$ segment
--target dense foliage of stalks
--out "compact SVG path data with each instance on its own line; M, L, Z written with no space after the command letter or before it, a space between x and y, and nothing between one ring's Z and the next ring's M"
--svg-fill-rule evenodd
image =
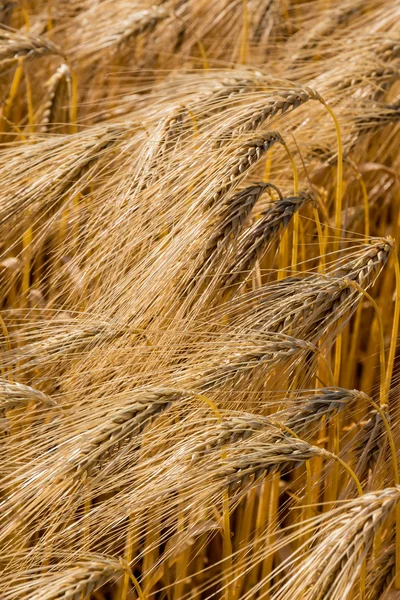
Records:
M400 3L396 0L26 0L0 2L0 595L2 600L375 600L400 597L399 361L400 277L397 244L400 237Z

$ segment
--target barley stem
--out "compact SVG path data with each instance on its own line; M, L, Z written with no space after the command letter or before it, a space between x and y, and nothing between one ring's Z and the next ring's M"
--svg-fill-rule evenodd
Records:
M337 162L337 180L336 189L335 212L335 236L334 251L336 251L340 248L342 233L341 229L342 223L341 221L343 189L343 146L340 125L335 113L329 105L322 100L322 103L332 118L334 122L336 132L338 153Z
M242 0L243 18L242 37L240 51L240 64L245 65L246 63L247 57L248 35L249 23L248 4L248 0Z

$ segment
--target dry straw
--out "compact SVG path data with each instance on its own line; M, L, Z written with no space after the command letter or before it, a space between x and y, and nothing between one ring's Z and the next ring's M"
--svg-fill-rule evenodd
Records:
M53 2L4 2L0 7L1 128L0 151L0 446L0 597L6 600L150 600L378 600L400 591L400 541L398 355L400 272L396 243L400 237L399 204L399 9L397 0L278 2L271 0L177 0L133 3L127 0Z

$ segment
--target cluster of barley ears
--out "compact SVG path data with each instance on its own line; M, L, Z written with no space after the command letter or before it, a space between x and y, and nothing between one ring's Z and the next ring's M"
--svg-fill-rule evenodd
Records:
M400 313L400 274L397 245L400 235L400 4L393 0L3 0L0 4L0 592L1 600L371 600L400 597L400 365L397 351Z

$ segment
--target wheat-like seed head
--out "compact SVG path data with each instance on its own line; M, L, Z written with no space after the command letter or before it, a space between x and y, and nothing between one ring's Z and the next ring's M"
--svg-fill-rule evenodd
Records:
M132 14L130 18L120 24L121 30L113 36L116 44L116 48L119 48L145 32L149 32L153 31L158 23L162 20L166 19L169 15L168 11L161 7L154 6L152 8L135 13Z
M373 544L374 536L400 499L400 491L397 487L384 489L366 494L357 499L344 502L339 508L333 509L324 516L322 528L315 534L314 547L301 566L303 573L301 581L297 581L293 575L288 577L288 581L273 596L274 600L288 600L293 597L293 593L301 594L304 599L311 600L323 599L332 600L339 600L350 589L361 569L363 559Z
M355 75L344 80L340 80L338 84L339 89L343 90L347 88L353 87L362 82L366 79L373 81L378 81L381 83L385 81L389 81L392 79L400 76L400 72L399 68L395 65L381 65L368 71L364 74L360 75L355 74Z
M367 576L366 587L367 590L366 595L366 600L381 600L384 594L389 588L394 580L396 567L395 562L395 546L392 544L373 562L372 567Z
M297 108L310 100L322 100L317 91L307 87L285 91L277 92L278 99L271 98L259 102L260 108L256 110L254 106L249 109L248 114L243 116L234 127L227 131L222 132L219 144L223 143L228 139L242 135L246 133L253 132L262 126L267 121L279 115L283 115L290 110L294 111Z
M303 340L287 335L280 336L279 334L264 332L259 339L249 343L245 347L241 352L235 352L229 355L224 352L220 361L213 365L203 372L197 380L197 385L201 389L206 390L230 382L239 375L251 371L256 368L265 367L272 367L291 358L302 352L315 352L315 346Z
M142 389L133 394L134 401L117 412L102 426L92 432L86 445L79 451L78 455L73 457L69 460L70 466L77 474L88 473L95 467L118 451L121 444L125 443L140 433L150 421L170 407L172 403L183 398L186 393L180 390L167 388Z
M267 473L276 472L283 472L317 456L324 456L324 450L320 448L298 439L290 437L285 434L278 435L278 432L271 441L264 442L261 440L255 443L251 450L246 447L246 451L237 456L233 455L222 461L222 467L220 476L227 480L230 487L245 483L251 475L256 479L263 476ZM242 446L238 445L238 451Z
M3 26L0 27L0 68L6 68L22 59L26 60L46 55L58 55L63 56L63 50L47 38L30 33L22 32Z
M352 403L366 396L357 390L351 390L340 388L323 388L298 407L294 406L287 415L283 423L293 430L299 435L310 425L323 418L329 419L329 418L348 407Z
M298 196L282 198L275 202L273 206L265 211L259 220L254 223L242 234L237 243L237 251L228 270L231 274L226 277L225 285L230 286L234 284L244 276L248 278L249 273L254 267L256 261L262 257L271 242L278 234L286 229L289 224L292 217L302 206L311 201L311 195L303 193Z
M226 199L223 206L219 207L218 214L213 224L213 233L207 241L205 251L205 258L208 259L219 247L224 246L238 235L249 217L251 211L264 192L274 190L278 192L282 201L283 199L281 193L272 183L259 183L250 186Z
M250 140L242 145L228 163L227 173L223 181L222 186L213 196L213 202L218 202L232 187L233 182L241 175L248 171L275 143L282 143L282 139L279 133L275 131L270 131L256 139Z
M0 411L9 410L25 406L31 402L33 402L47 406L57 406L57 403L44 393L27 385L2 379L0 381Z
M45 103L41 112L41 132L44 133L48 131L50 125L56 121L56 116L55 114L58 97L63 94L63 85L66 85L67 89L67 100L71 100L71 81L72 81L70 69L67 64L63 63L56 71L49 80L47 84L47 98ZM68 106L63 108L68 108Z
M78 600L81 598L88 598L100 587L112 579L120 577L123 573L123 569L120 563L112 558L102 557L94 555L92 559L87 559L84 561L78 559L73 567L67 568L44 578L45 583L47 578L51 581L40 586L40 591L30 596L31 600Z
M251 437L258 432L270 432L272 437L274 433L279 433L279 430L268 417L262 417L258 415L246 415L242 416L236 416L224 419L221 423L217 424L214 431L210 431L204 434L202 441L196 445L193 450L192 459L194 461L200 456L216 450L221 449L228 444L233 444L240 440L245 440Z
M267 417L255 414L236 415L231 417L225 417L221 422L216 424L214 429L205 433L201 442L196 445L193 451L193 461L201 456L222 448L228 444L234 444L240 440L246 440L255 435L255 445L259 439L268 439L272 442L281 439L281 426L286 427L300 435L306 430L308 426L323 418L328 419L364 396L364 395L356 390L348 390L340 388L326 388L320 390L308 399L300 403L295 402L293 406Z
M309 292L306 291L302 301L293 297L288 299L286 306L286 315L278 316L281 311L277 310L277 314L268 325L268 330L294 333L301 324L305 327L315 327L316 322L322 322L332 317L336 320L338 316L337 309L345 310L357 293L350 283L354 281L362 287L367 288L374 283L381 270L386 263L393 248L392 239L375 241L361 253L359 257L348 262L335 272L335 276L328 280L319 289L312 290L312 278L308 279ZM303 335L307 335L304 330Z

